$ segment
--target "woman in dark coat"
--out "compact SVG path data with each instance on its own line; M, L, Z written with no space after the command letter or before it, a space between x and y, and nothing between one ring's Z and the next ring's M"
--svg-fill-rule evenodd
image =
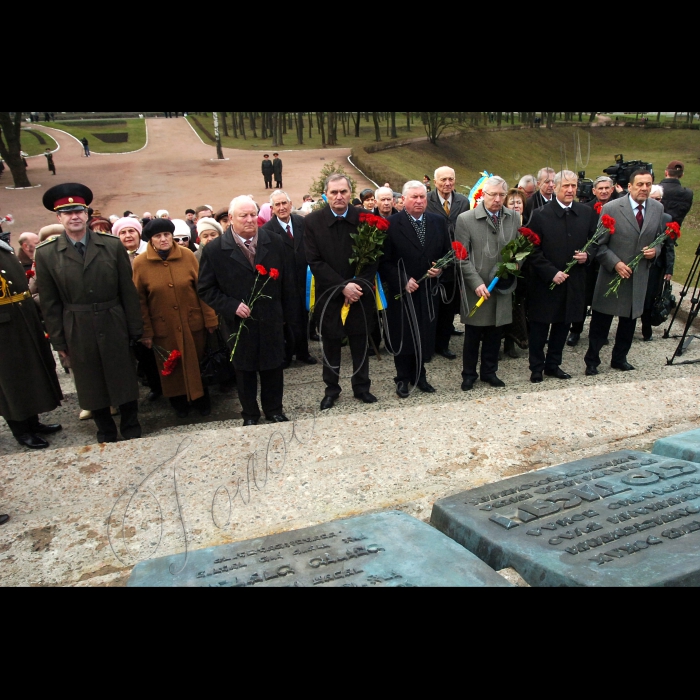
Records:
M194 402L203 417L211 413L208 390L202 385L200 365L205 349L207 331L212 334L218 327L218 318L212 309L199 299L197 291L199 266L192 252L173 242L174 223L165 219L156 219L148 224L142 235L150 242L146 251L134 261L134 281L140 298L144 327L144 336L141 341L147 348L158 346L168 352L179 351L181 358L171 375L160 377L163 391L180 417L186 417L189 412L189 403ZM159 369L163 370L164 358L156 351Z
M397 393L402 398L408 397L408 385L413 384L426 393L432 393L432 388L427 382L424 362L431 359L434 354L439 300L437 289L441 281L440 277L425 279L409 297L415 311L415 323L411 314L408 294L398 301L394 298L405 291L406 282L412 279L418 281L431 269L435 263L449 253L451 244L446 218L426 213L425 207L413 202L421 193L423 205L427 205L427 197L422 183L415 182L416 187L408 190L406 194L407 210L389 218L390 226L384 249L384 256L380 265L380 275L387 291L388 310L387 315L390 335L386 346L395 353ZM424 217L425 224L424 243L420 239L410 217L409 208L415 217ZM421 363L417 355L416 348L421 350ZM443 277L452 274L452 270L443 272Z

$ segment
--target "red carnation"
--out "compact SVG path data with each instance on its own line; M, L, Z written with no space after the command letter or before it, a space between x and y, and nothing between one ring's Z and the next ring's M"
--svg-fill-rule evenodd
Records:
M162 377L167 377L171 376L174 372L182 356L178 350L173 350L168 358L164 363L164 367L162 373Z
M616 220L612 217L608 215L603 215L601 222L603 226L609 230L610 235L614 235L616 230Z
M677 222L672 222L667 225L665 234L670 238L675 241L681 238L681 228Z
M455 242L451 245L455 253L457 260L464 261L468 259L468 253L465 247L459 242Z
M268 275L268 271L265 267L261 265L257 265L256 268L257 273L262 276L266 276Z
M535 232L528 228L521 228L518 232L532 244L532 245L539 246L541 245L541 240L539 236Z
M378 230L383 231L387 231L390 227L388 220L387 220L382 217L377 217L376 216L377 220L375 225Z
M26 271L26 276L28 280L30 280L35 277L35 273L34 270L30 270L32 269Z
M368 212L361 212L359 216L361 224L362 223L370 223L372 219L376 218L375 217L372 213Z
M594 207L595 210L598 215L599 215L602 213L603 205L601 202L597 202Z
M279 279L280 274L278 270L274 268L271 268L269 273L271 278L271 279L275 280L275 281Z

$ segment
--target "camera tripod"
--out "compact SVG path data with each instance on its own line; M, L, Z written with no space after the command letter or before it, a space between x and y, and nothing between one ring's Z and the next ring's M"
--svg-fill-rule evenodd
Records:
M667 360L668 365L683 365L700 363L700 359L676 362L677 358L682 357L690 346L693 340L700 340L700 336L692 333L693 325L700 312L700 245L696 252L696 256L687 279L670 325L663 335L664 339L674 338L681 340L672 358ZM671 332L679 314L683 301L689 293L692 288L691 306L684 332L680 335L671 336Z

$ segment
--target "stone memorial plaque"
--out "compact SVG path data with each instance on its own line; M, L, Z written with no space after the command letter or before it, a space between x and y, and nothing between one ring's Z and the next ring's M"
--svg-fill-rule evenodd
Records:
M654 446L653 453L659 456L683 460L696 463L700 463L700 430L696 430L665 438L657 441Z
M364 516L297 531L190 553L186 560L185 554L141 563L134 569L128 587L211 587L220 588L271 587L306 587L315 588L340 587L510 587L509 583L472 554L428 525L397 511Z
M574 586L700 586L700 465L642 453L625 451L527 474L466 492L437 502L432 515L433 525L477 555L495 571L513 567L530 585L540 587Z

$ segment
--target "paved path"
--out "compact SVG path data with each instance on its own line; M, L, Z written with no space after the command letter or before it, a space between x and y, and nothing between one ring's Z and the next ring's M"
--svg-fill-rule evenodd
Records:
M32 190L9 191L4 188L12 182L8 171L2 176L0 194L0 212L13 214L17 222L11 227L14 242L23 231L37 231L56 219L42 207L42 197L47 188L63 182L82 182L91 188L95 195L94 208L100 210L102 215L121 214L128 209L140 215L147 211L154 213L159 209L167 209L173 218L183 217L186 209L209 203L217 209L227 206L234 197L243 194L252 194L259 203L264 203L271 192L265 190L260 168L262 153L223 149L228 161L217 161L215 148L204 144L184 119L147 119L149 141L146 149L126 155L94 155L89 159L84 157L82 147L74 138L57 130L39 126L34 127L50 134L62 147L55 156L58 175L54 177L47 170L43 158L31 159L29 174L32 185L43 185ZM349 149L326 149L283 153L286 187L297 207L326 162L336 160L351 169L348 163ZM373 185L357 173L359 189Z

